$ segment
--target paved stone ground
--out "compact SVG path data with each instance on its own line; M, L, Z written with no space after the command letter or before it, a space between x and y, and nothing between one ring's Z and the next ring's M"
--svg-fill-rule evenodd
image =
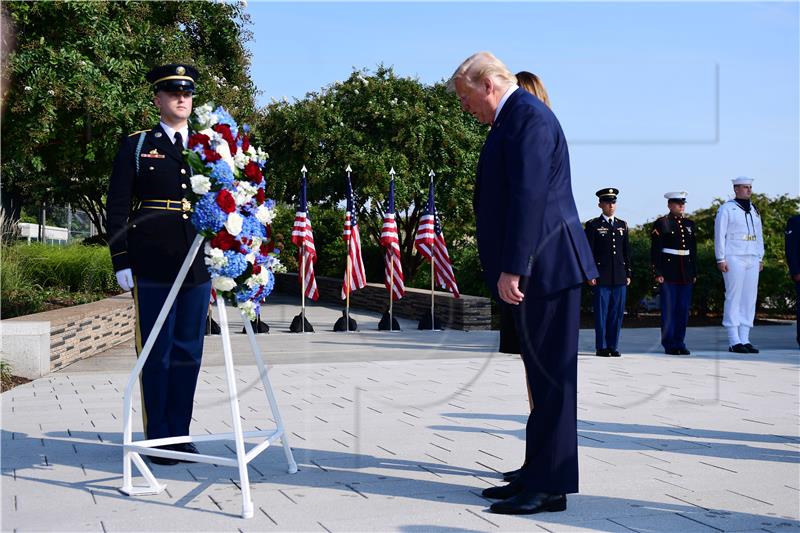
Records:
M121 397L133 359L132 345L122 346L2 394L2 531L609 531L800 531L800 461L798 353L790 326L756 327L752 340L766 350L754 357L726 353L722 328L696 328L687 335L693 356L675 357L659 354L656 329L624 330L620 360L593 357L593 331L581 331L579 419L582 492L570 496L567 512L518 517L491 515L479 491L500 482L498 472L517 467L522 460L527 402L520 359L495 353L496 332L418 332L405 320L403 333L376 332L377 315L355 312L363 331L351 334L325 333L341 311L316 305L308 313L319 332L312 335L283 335L295 308L276 303L265 313L274 333L257 337L264 355L273 364L270 374L300 471L289 475L281 448L269 449L249 464L256 517L240 519L241 497L236 469L209 465L153 466L153 472L169 488L158 496L121 496ZM196 399L194 434L231 431L218 338L208 342ZM243 335L234 335L244 429L267 428L273 424ZM201 443L202 452L231 456L232 442Z

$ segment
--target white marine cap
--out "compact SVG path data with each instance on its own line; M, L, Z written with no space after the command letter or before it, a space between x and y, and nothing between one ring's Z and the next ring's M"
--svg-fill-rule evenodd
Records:
M664 194L664 197L669 200L681 200L685 202L689 192L683 191L674 191L672 192L668 192Z
M733 185L752 185L753 180L755 179L747 177L741 176L732 179Z

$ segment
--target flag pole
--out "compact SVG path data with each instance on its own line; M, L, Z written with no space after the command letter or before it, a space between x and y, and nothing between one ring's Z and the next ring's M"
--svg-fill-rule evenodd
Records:
M431 301L431 331L435 330L435 316L434 312L435 298L435 267L434 269L435 261L435 251L436 241L434 237L431 252Z
M393 280L394 276L393 253L389 256L390 264L390 275L389 298L389 332L393 331L392 320L393 322L393 287L394 289Z
M306 259L306 255L302 249L301 252L301 280L302 278L301 287L301 332L304 333L305 315L305 292L306 288L305 271L306 266L305 263Z
M351 262L349 251L349 241L348 244L348 250L346 271L347 271L346 279L345 283L346 297L346 304L345 331L349 333L349 323L350 289L351 271L352 267Z

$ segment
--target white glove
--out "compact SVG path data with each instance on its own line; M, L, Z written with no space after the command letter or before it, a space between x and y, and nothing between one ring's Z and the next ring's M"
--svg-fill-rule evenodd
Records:
M133 278L131 269L127 268L116 272L116 278L120 286L125 292L130 291L133 287Z

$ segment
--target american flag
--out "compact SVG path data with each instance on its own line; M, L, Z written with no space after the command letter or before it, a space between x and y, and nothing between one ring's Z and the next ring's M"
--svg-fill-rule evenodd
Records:
M389 194L386 211L384 215L380 243L387 249L384 256L385 270L385 285L387 290L391 291L393 300L399 300L404 294L404 279L400 257L399 237L395 219L394 196L394 178L391 179ZM392 276L392 268L394 272Z
M296 212L295 219L292 231L291 241L298 247L298 268L305 256L305 294L313 300L319 299L319 293L315 278L314 269L314 264L317 259L314 242L313 232L310 220L307 211L306 186L306 178L304 173L301 182L300 196L298 208ZM298 280L302 283L299 275Z
M439 219L436 211L434 199L434 188L433 177L431 176L428 201L420 220L415 240L415 246L418 252L429 261L435 256L434 269L435 278L442 288L450 289L455 298L459 297L458 288Z
M362 288L366 286L366 275L361 253L360 233L358 227L356 211L353 195L353 191L349 173L347 179L347 188L346 192L347 198L346 216L343 231L343 237L347 245L351 268L350 269L350 279L348 282L348 272L346 268L341 293L342 300L346 298L348 292Z

